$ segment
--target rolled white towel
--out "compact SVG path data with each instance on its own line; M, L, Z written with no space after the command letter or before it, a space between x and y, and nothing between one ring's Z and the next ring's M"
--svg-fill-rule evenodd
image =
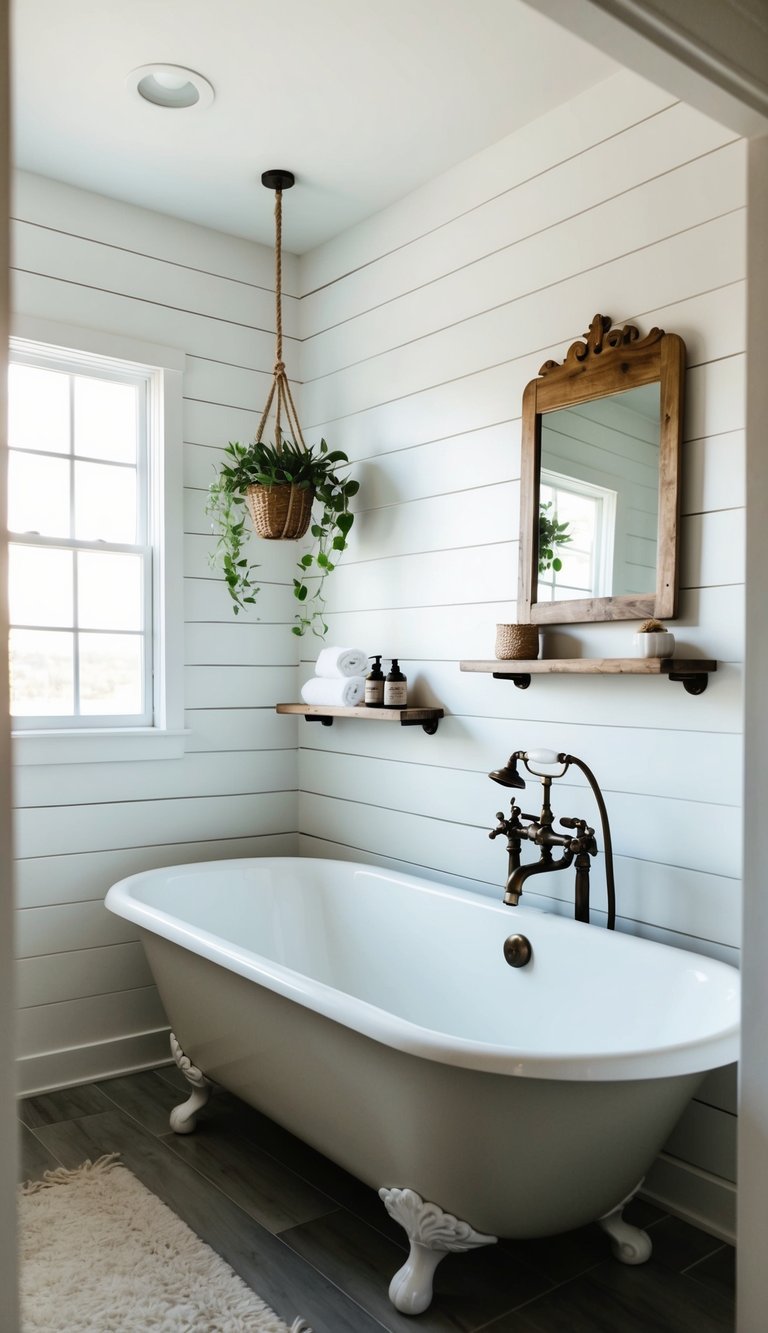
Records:
M365 689L365 679L360 675L350 677L322 678L316 677L310 678L301 688L302 699L309 704L348 707L354 707L363 701Z
M365 675L367 666L367 657L361 650L354 648L344 648L336 646L330 646L322 649L318 657L315 669L315 676L325 678L352 677Z

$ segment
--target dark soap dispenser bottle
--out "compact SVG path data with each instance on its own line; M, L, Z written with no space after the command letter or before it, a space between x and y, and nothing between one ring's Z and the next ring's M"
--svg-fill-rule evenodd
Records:
M384 702L384 696L385 680L383 671L381 667L381 655L373 655L374 666L366 677L364 701L366 706L373 707L382 707Z
M385 679L384 686L384 707L395 709L405 708L407 704L407 678L400 669L397 658L391 661L391 668Z

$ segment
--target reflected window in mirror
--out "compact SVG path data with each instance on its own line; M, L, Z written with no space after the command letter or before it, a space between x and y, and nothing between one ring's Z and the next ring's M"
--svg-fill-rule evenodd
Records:
M616 516L616 492L569 475L562 475L542 466L540 485L539 550L537 588L537 601L607 596L611 589Z

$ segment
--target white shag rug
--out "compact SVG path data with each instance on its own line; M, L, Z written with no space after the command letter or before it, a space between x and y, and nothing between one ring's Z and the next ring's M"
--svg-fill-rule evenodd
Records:
M117 1160L118 1154L110 1154L71 1171L62 1168L45 1173L44 1179L20 1187L20 1224L22 1333L313 1333L301 1318L289 1328L176 1214L146 1188Z

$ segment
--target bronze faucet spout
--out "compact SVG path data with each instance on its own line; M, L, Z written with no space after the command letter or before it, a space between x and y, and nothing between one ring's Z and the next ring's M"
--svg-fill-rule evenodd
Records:
M553 872L568 868L573 862L575 851L570 843L562 857L554 859L546 848L539 861L519 866L508 876L503 900L506 905L517 906L523 890L523 885L529 877L546 872Z

